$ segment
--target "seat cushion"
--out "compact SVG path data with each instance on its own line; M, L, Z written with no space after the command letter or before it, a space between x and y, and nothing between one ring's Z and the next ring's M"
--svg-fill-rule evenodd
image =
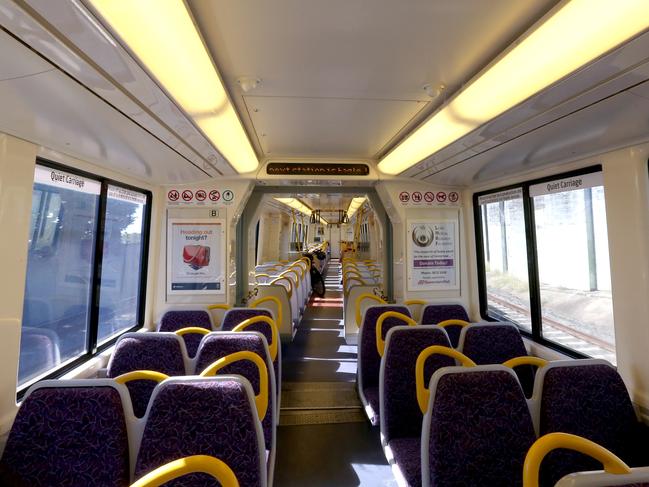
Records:
M369 387L362 390L367 401L373 412L372 416L370 418L371 424L375 425L379 424L379 414L380 408L379 391L379 387Z
M413 438L396 438L390 441L388 445L392 451L395 462L406 480L411 487L422 486L421 463L421 437L415 437Z

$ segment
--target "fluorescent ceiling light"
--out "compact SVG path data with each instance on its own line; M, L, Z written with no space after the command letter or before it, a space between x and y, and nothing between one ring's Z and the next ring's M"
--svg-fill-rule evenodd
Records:
M258 167L258 160L240 120L183 0L86 0L105 20L181 107L193 120L220 152L239 173L251 172Z
M352 199L347 210L347 215L350 220L357 210L363 205L367 198L364 196L362 197L356 197Z
M381 171L388 174L400 173L518 104L649 27L649 6L646 0L571 0L558 9L514 47L484 71L447 104L382 159L378 166Z
M296 198L285 198L275 197L274 199L279 202L292 208L310 217L313 212L311 208L298 199ZM321 217L320 219L320 223L327 225L329 224L325 219Z

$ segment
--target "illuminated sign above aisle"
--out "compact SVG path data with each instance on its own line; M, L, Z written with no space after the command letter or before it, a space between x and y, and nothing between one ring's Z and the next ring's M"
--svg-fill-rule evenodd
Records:
M271 175L298 176L365 176L369 175L369 166L366 164L347 164L325 163L291 163L293 162L279 163L269 163L266 167L266 174Z

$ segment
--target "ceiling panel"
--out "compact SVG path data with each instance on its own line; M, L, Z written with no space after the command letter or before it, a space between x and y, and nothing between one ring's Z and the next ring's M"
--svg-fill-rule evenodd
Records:
M192 12L247 128L261 152L271 151L271 155L350 155L374 158L384 142L397 135L407 120L414 101L431 101L422 88L425 83L446 84L448 94L460 87L555 4L555 0L329 0L187 0ZM243 76L260 78L262 84L245 97L276 97L268 116L250 116L237 79ZM276 140L261 142L254 136L261 131ZM406 108L395 108L401 100ZM421 113L432 111L434 103ZM316 99L333 99L329 103Z
M343 158L362 158L379 151L404 124L408 123L427 103L412 101L324 98L278 97L245 96L246 108L252 119L256 134L266 154L272 156L278 155L291 156L323 156ZM352 119L355 127L349 127Z

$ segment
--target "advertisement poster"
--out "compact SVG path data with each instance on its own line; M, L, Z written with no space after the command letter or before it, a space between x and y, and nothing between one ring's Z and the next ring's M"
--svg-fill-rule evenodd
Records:
M459 289L458 274L458 221L408 221L408 290L413 291L442 290L454 290Z
M168 219L167 260L167 294L224 294L224 253L225 237L224 222L220 220L202 220Z

